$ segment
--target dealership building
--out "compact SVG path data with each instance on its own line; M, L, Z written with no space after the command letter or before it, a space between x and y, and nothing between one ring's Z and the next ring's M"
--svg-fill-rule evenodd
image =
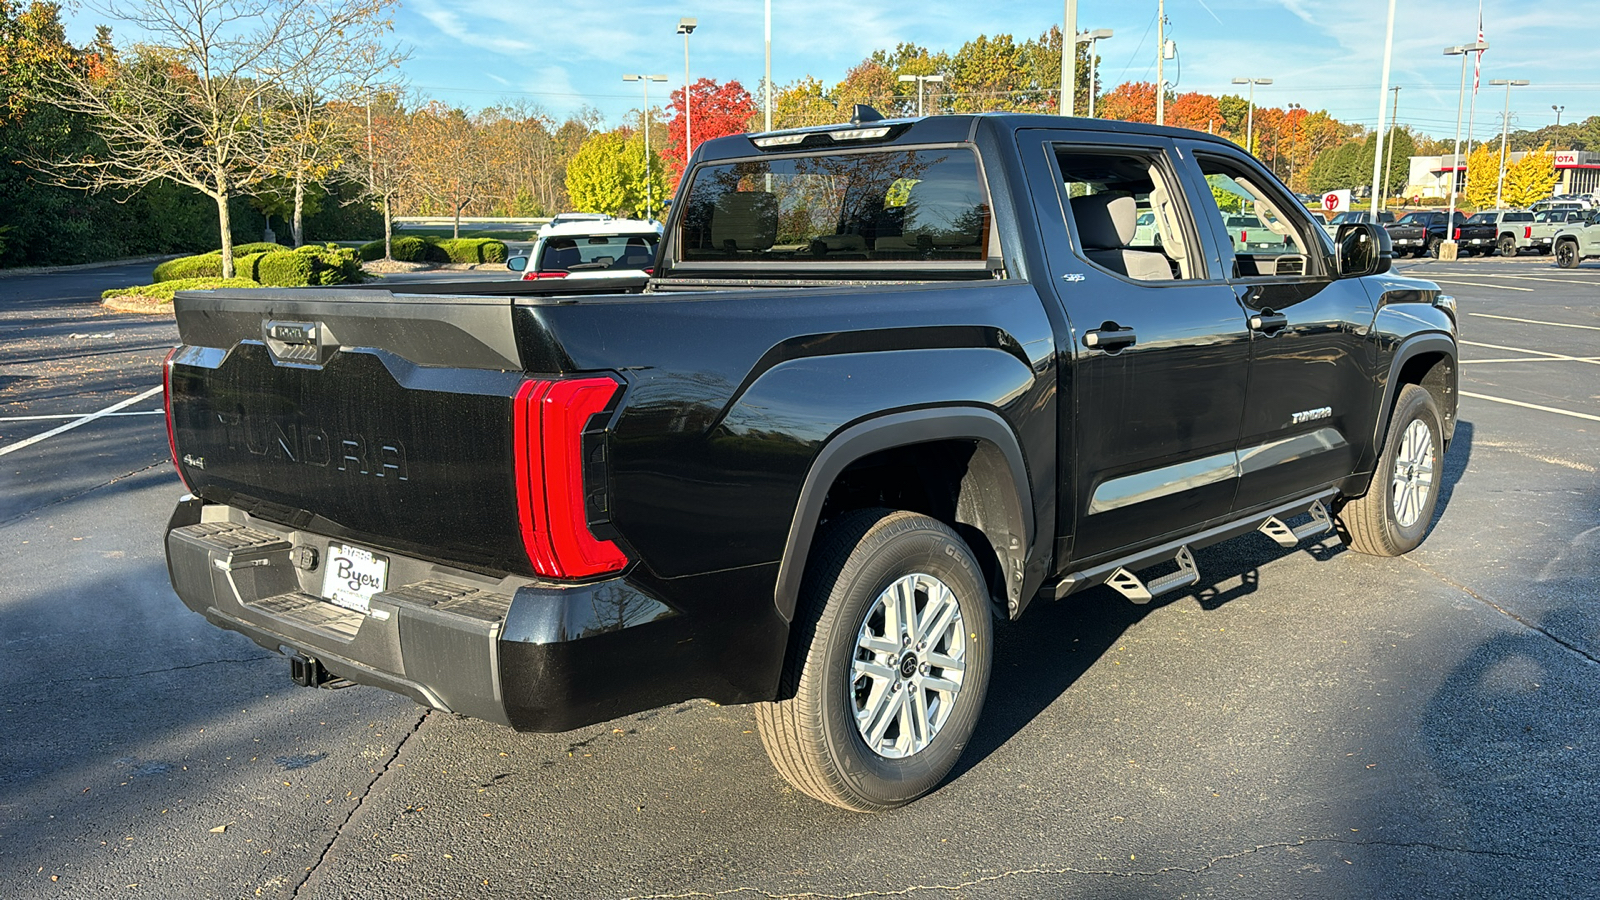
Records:
M1465 154L1458 156L1411 156L1408 182L1405 197L1446 198L1453 175L1458 193L1464 192L1466 181ZM1587 194L1600 192L1600 153L1589 151L1560 150L1553 151L1558 182L1553 194ZM1527 152L1517 151L1509 154L1512 163L1522 159Z

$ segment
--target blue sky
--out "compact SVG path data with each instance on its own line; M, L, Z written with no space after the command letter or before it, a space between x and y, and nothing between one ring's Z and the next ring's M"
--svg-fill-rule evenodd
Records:
M762 69L762 0L682 0L672 3L615 0L601 5L533 0L406 0L396 14L396 36L413 50L404 74L417 93L471 109L517 98L532 101L559 118L592 105L612 124L642 105L638 85L620 81L626 72L664 73L671 79L650 96L656 106L683 83L683 43L674 30L681 15L700 19L690 43L694 78L737 79L755 91ZM1259 105L1299 103L1369 127L1377 121L1386 2L1382 0L1168 0L1169 37L1177 42L1181 60L1167 72L1179 91L1233 92L1232 77L1270 77L1275 84L1256 88ZM773 0L773 77L778 86L810 74L831 85L871 51L906 41L953 52L975 35L1009 33L1021 40L1037 35L1061 19L1061 0L1038 2L930 0L867 3L860 0ZM1564 123L1600 113L1600 55L1593 51L1598 0L1484 0L1486 40L1476 124L1478 135L1498 130L1505 89L1488 87L1491 78L1526 78L1534 84L1512 90L1512 128L1537 128L1554 122L1552 104L1565 105ZM1442 47L1475 39L1477 9L1462 0L1403 0L1398 6L1391 85L1401 85L1399 121L1448 138L1455 124L1459 58L1444 58ZM1100 43L1103 83L1154 79L1156 0L1079 0L1078 28L1113 28L1116 37ZM74 17L73 39L85 42L101 18L87 10Z

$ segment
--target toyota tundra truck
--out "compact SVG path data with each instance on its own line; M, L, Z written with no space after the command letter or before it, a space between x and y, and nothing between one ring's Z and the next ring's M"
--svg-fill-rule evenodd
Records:
M671 209L648 285L627 292L551 281L181 293L174 302L181 342L164 364L171 455L186 487L165 532L170 578L183 604L285 657L298 683L377 685L430 707L530 731L562 731L693 698L753 706L758 733L779 772L803 793L852 810L879 811L908 803L939 786L971 738L995 667L993 629L1044 602L1162 601L1202 582L1194 550L1232 537L1290 546L1335 531L1356 551L1398 556L1422 542L1439 504L1443 456L1456 423L1458 361L1454 302L1430 282L1396 276L1383 228L1363 222L1327 235L1272 173L1230 142L1192 131L1100 120L997 114L885 120L863 107L849 124L715 139L698 146ZM1284 228L1265 250L1232 243L1217 196L1243 197ZM1155 228L1136 238L1142 212Z

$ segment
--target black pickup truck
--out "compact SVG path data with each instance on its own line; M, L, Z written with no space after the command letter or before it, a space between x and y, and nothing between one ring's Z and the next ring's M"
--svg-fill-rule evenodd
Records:
M992 623L1098 585L1140 604L1198 583L1193 548L1256 531L1286 547L1337 527L1355 550L1397 556L1417 546L1431 525L1458 400L1454 302L1430 283L1390 275L1390 245L1378 225L1352 224L1331 239L1272 174L1232 144L1197 132L1095 120L993 114L885 121L864 110L848 125L717 139L700 145L675 200L648 287L631 293L581 293L559 282L181 293L175 303L181 342L165 365L172 457L187 487L165 534L172 585L191 609L289 658L302 685L357 682L400 692L426 705L531 731L563 731L692 697L755 705L759 733L778 770L803 792L847 808L877 811L909 802L939 785L974 732L992 670ZM1284 239L1263 253L1233 248L1225 218L1246 209ZM1136 219L1147 211L1157 227L1135 244Z
M1395 254L1404 257L1408 255L1438 258L1439 249L1446 240L1456 240L1459 256L1470 256L1477 252L1487 255L1495 250L1496 231L1492 225L1485 228L1479 228L1470 234L1462 235L1469 219L1463 212L1455 211L1453 221L1447 211L1419 211L1408 214L1386 228ZM1479 239L1477 243L1472 243L1472 239Z

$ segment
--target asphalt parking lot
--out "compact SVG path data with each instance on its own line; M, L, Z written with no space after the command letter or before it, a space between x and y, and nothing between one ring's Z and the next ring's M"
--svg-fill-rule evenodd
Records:
M0 898L173 897L1091 897L1591 897L1600 858L1600 264L1562 271L1543 258L1399 262L1397 270L1435 279L1460 300L1463 364L1460 425L1446 461L1444 507L1426 544L1403 560L1360 557L1331 540L1289 552L1254 536L1200 552L1201 589L1139 608L1102 589L1034 605L1021 623L999 628L996 677L974 743L945 787L901 812L868 818L821 805L789 789L765 760L748 710L693 701L565 734L527 735L430 711L372 688L315 692L290 685L284 660L187 612L169 588L159 540L181 486L169 464L157 366L176 336L171 320L106 313L95 302L100 289L135 282L148 266L0 278L0 774Z

